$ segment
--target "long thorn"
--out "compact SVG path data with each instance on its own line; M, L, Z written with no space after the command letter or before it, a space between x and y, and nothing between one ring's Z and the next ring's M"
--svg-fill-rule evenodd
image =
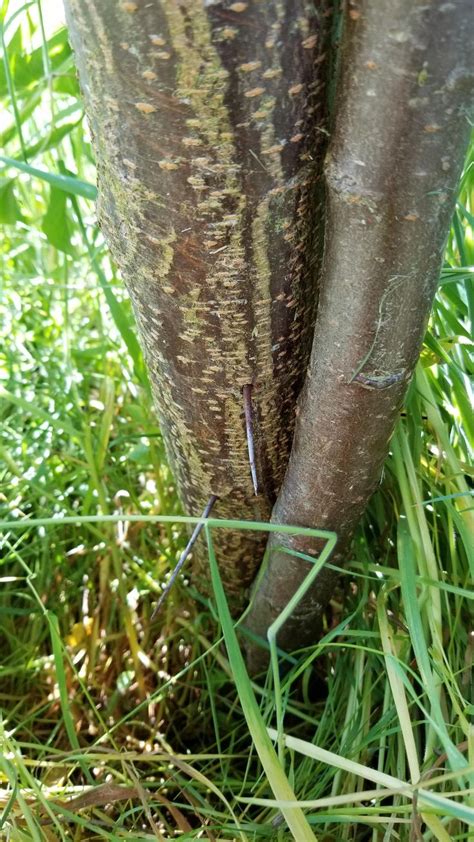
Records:
M243 395L244 409L247 443L250 469L255 495L259 494L255 456L254 435L254 417L252 399L252 385L248 384L243 387Z
M178 561L176 566L165 588L158 601L149 621L151 622L155 620L160 610L162 605L175 582L203 527L204 523L202 521L196 525L190 538ZM208 518L217 499L217 495L211 495L202 515L203 520Z

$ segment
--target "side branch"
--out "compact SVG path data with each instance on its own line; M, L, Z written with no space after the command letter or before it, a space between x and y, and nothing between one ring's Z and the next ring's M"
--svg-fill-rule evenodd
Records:
M408 0L366 0L350 4L342 47L341 70L336 99L335 124L326 161L327 220L319 305L309 370L299 402L297 424L289 465L271 520L277 523L295 523L335 531L339 537L335 560L342 563L352 534L378 481L396 419L418 357L438 278L469 131L466 113L472 82L467 21L470 9L467 0L447 4L439 1L421 5ZM251 630L263 636L308 573L308 563L277 550L278 544L315 555L321 550L315 541L287 541L284 535L272 535L269 540L269 563L258 583L248 621ZM321 614L334 586L334 575L325 568L283 628L278 641L282 648L294 648L314 640ZM256 668L262 661L261 651L250 651L250 664Z

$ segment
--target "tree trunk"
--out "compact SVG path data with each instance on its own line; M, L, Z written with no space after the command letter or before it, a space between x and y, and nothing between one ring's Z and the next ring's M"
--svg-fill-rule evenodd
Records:
M338 534L335 562L340 564L346 555L351 536L379 479L393 429L420 350L439 273L469 131L466 111L472 83L469 18L471 5L465 0L419 3L412 0L364 0L348 3L341 55L341 74L336 93L335 121L325 167L327 214L324 261L320 286L320 299L309 370L298 404L298 416L289 466L271 519L275 522L332 530ZM247 626L263 636L309 572L311 565L274 548L281 545L312 554L321 551L316 542L289 540L283 535L273 534L269 542L269 562L256 590ZM322 611L334 587L334 574L325 569L280 632L278 643L284 649L294 648L314 640ZM255 646L250 652L250 662L254 669L265 660L265 654Z
M293 432L295 404L308 362L314 325L322 250L323 194L321 184L326 141L326 55L331 27L331 0L268 0L264 3L203 0L136 2L65 0L68 22L91 126L98 167L99 221L131 294L153 388L157 414L186 511L198 515L212 494L220 498L212 514L224 518L268 519L286 467ZM262 556L261 537L245 534L219 533L218 550L228 592L237 594L252 580ZM259 495L255 496L249 464L243 400L244 386L251 395Z

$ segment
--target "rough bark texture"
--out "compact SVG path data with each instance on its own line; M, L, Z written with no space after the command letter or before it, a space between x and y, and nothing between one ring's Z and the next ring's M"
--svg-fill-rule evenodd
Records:
M325 166L327 197L326 241L317 320L309 370L298 404L298 417L290 462L272 517L273 521L332 530L338 533L337 562L342 561L355 527L379 478L392 431L419 353L439 273L469 131L466 109L472 87L469 20L470 4L465 0L453 3L404 0L367 0L348 4L341 56L341 73L336 96L335 122ZM274 534L269 545L269 563L257 587L247 626L263 636L308 572L310 564L273 549L288 542L283 535ZM278 640L282 648L294 648L314 640L321 614L334 588L334 575L326 568L283 628ZM321 549L314 543L293 541L292 548L315 554ZM255 668L263 659L262 650L253 649L249 659Z
M268 519L286 467L293 432L295 403L309 359L317 298L317 281L322 255L322 164L326 142L326 53L331 25L331 0L276 0L240 2L205 0L174 0L122 2L115 0L66 0L68 22L97 155L100 223L131 294L152 383L159 420L185 508L190 514L199 514L211 493L219 496L215 516L248 519ZM261 537L219 532L218 553L229 592L238 592L250 582L261 560ZM252 388L259 498L254 497L246 444L242 389L250 383Z

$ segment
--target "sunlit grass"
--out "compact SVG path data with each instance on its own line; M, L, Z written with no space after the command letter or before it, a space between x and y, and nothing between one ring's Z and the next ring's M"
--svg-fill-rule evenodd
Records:
M473 428L469 388L474 249L472 155L466 166L440 286L425 347L385 469L383 481L358 532L351 562L333 601L323 639L290 659L281 675L276 705L271 673L257 682L247 678L214 565L215 598L209 599L183 580L174 589L156 624L148 622L156 599L186 540L180 509L153 412L129 303L96 226L93 204L81 185L94 185L94 165L65 30L53 35L43 49L36 2L15 13L12 6L3 21L6 56L0 76L2 154L22 166L5 165L0 175L1 270L0 435L0 511L1 527L0 600L0 838L16 840L123 839L268 839L371 840L466 840L474 801L474 686L472 450ZM264 729L283 727L279 762ZM50 177L32 175L32 166Z

